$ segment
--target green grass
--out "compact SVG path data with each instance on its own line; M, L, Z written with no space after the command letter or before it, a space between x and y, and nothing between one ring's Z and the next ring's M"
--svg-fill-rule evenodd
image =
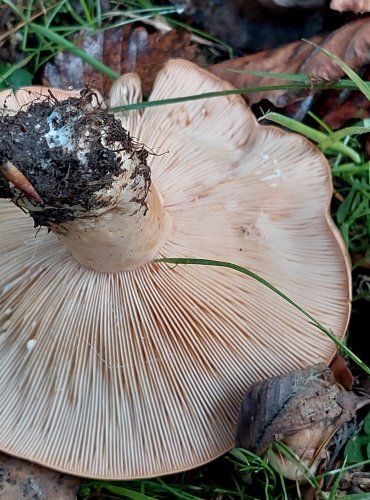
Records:
M101 9L101 2L97 0L80 0L76 3L69 0L46 0L42 3L36 0L21 3L11 0L3 0L3 4L9 7L14 13L16 20L13 27L0 36L0 43L12 37L16 32L21 39L19 49L25 55L16 65L0 68L0 88L21 86L29 83L18 78L14 81L10 77L20 68L27 67L28 74L34 77L43 65L62 49L80 58L96 70L114 80L119 76L106 65L81 48L76 46L71 39L73 35L81 31L91 35L110 29L119 27L136 22L148 22L159 15L167 21L169 26L181 26L206 43L216 44L231 56L232 52L231 48L216 38L194 28L184 25L176 19L168 16L176 13L177 8L173 5L159 6L149 0L131 0L127 1L117 0L111 2L112 8L103 13Z
M224 456L205 466L177 475L138 481L107 482L103 481L86 481L80 490L79 495L79 500L86 500L96 498L127 498L138 500L166 499L191 500L210 500L220 498L224 500L246 500L256 498L255 496L250 496L250 486L252 481L257 480L254 490L260 499L284 498L279 492L281 488L281 478L269 465L266 460L245 450L234 449Z
M0 41L4 41L8 37L12 37L16 31L21 39L19 50L25 55L23 59L17 63L17 68L9 68L7 72L0 75L4 81L8 82L13 70L26 66L32 76L49 60L57 53L62 50L72 53L100 72L114 80L118 75L107 66L74 44L70 39L72 35L82 30L89 34L95 34L113 27L151 18L158 15L164 15L176 12L175 6L159 7L154 5L150 2L142 0L123 2L115 2L114 8L108 13L101 13L101 4L99 0L81 0L74 2L67 0L56 1L48 0L42 3L32 0L22 3L23 7L20 7L18 2L10 0L3 0L3 4L11 8L17 18L14 28L0 36ZM114 23L110 22L114 19Z
M286 480L283 475L273 469L266 458L258 456L246 450L236 448L208 465L177 475L138 481L119 481L115 482L86 480L78 492L78 500L108 499L113 500L129 499L134 500L268 500L305 500L308 489L313 488L317 495L316 499L329 500L334 500L342 498L349 500L369 500L369 493L350 494L339 497L338 489L343 475L354 470L370 465L370 460L360 460L350 465L344 463L341 467L316 477L311 475L288 448L283 443L275 442L274 450L289 458L303 473L307 481L307 485L301 485L295 482ZM321 486L324 479L331 479L330 491L324 491Z
M158 15L167 16L171 25L182 24L170 14L175 12L175 6L157 7L154 2L144 0L114 1L109 12L102 13L99 0L82 0L74 2L68 0L39 2L35 0L21 3L3 0L3 4L9 6L17 16L8 32L0 35L0 42L18 35L18 51L22 56L17 64L0 65L0 88L15 87L29 84L36 79L39 71L58 51L65 50L79 57L99 71L113 79L117 76L111 69L73 44L71 36L82 30L90 34L101 32L109 27L120 26L140 20L146 21ZM234 449L229 453L208 465L179 475L140 481L110 482L86 480L79 493L80 500L97 498L145 500L168 498L184 500L249 499L281 500L301 498L302 493L299 486L285 479L269 465L268 461L245 450ZM370 123L366 120L358 121L338 131L333 131L317 117L312 116L318 127L297 122L277 113L268 113L263 118L304 135L316 143L329 160L335 189L332 208L333 217L351 254L360 255L355 268L370 260L370 162L364 157L361 136L370 132ZM127 106L123 109L141 108L209 97L216 98L220 95L251 92L281 88L358 89L370 100L370 86L339 60L335 59L349 77L332 84L315 84L305 75L274 75L283 81L278 85L237 90ZM177 259L175 263L186 265L224 265L247 275L246 279L256 279L300 311L305 317L336 342L345 354L370 374L370 369L345 345L337 341L327 329L286 296L256 275L231 263L181 259ZM335 478L331 493L323 493L317 478L307 476L307 480L312 483L321 498L334 499L342 473L356 466L368 466L370 461L361 461L327 473ZM207 34L193 30L194 34L220 46L230 55L232 50ZM365 288L357 298L370 300L370 287ZM350 499L370 498L359 495L343 497ZM279 451L289 454L282 445ZM266 72L254 73L266 77Z
M299 488L293 483L287 484L283 476L272 469L267 460L243 449L233 449L231 452L207 465L179 475L140 481L123 481L114 483L101 481L86 481L79 493L79 500L89 500L94 498L105 499L161 500L171 499L186 500L255 500L285 500L299 497Z

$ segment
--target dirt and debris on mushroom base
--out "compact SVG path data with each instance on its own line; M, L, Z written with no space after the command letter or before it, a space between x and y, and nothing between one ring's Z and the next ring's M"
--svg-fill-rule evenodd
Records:
M27 110L22 110L13 116L0 116L0 164L4 165L7 161L11 161L21 173L25 175L40 197L44 206L42 210L30 210L36 226L47 226L51 223L57 224L75 219L75 211L68 207L77 207L81 210L86 211L107 206L111 203L110 199L103 196L98 196L99 192L111 186L114 179L125 171L123 158L116 154L122 150L129 154L134 151L141 162L130 175L130 179L143 177L145 182L145 191L132 201L138 202L146 210L146 198L151 184L150 169L146 162L148 153L144 147L137 151L137 145L113 114L106 111L92 90L86 89L81 92L81 97L71 97L64 101L58 101L50 90L49 97L34 102ZM0 175L0 198L14 198L14 190L10 189L9 183ZM25 200L20 189L17 204L29 209L30 199Z

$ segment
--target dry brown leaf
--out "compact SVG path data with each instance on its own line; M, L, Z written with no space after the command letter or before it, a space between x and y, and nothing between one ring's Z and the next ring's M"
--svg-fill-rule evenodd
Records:
M331 439L345 423L351 420L360 408L370 403L369 396L359 396L351 391L343 390L336 382L334 374L325 364L320 363L304 369L293 371L287 374L253 384L247 392L243 401L237 431L237 445L252 451L259 455L265 454L274 441L283 441L306 467L314 474L327 457L326 449ZM278 469L289 479L303 480L304 476L295 463L269 450L269 458L273 466Z
M316 112L328 126L335 130L345 126L351 120L361 120L370 117L370 103L363 94L358 91L349 93L351 94L345 93L326 93L325 99L320 100L315 106ZM370 75L365 79L369 80Z
M330 364L330 368L333 372L335 377L336 382L346 389L351 390L353 386L355 380L353 375L347 364L346 360L338 353L337 353Z
M319 49L303 41L298 41L271 51L266 51L213 65L208 68L212 73L230 82L236 87L249 87L275 85L281 85L285 81L271 77L259 77L245 73L236 73L229 70L260 71L280 73L303 74L308 76L313 82L331 82L337 80L344 75L338 65L334 62ZM321 47L335 54L344 61L347 65L356 70L370 61L370 17L363 17L349 23L328 35L315 37L311 40ZM307 89L287 89L283 90L262 91L248 94L245 98L252 104L267 99L278 107L283 107L288 104L304 98L311 92Z
M144 95L151 91L155 77L165 62L172 58L181 58L200 63L200 58L196 56L196 44L191 42L191 36L189 32L180 32L173 30L163 34L158 32L148 35L144 28L136 28L132 33L130 38L125 38L123 46L123 53L128 55L122 58L120 73L136 72L140 76Z
M82 33L75 37L74 43L119 74L130 72L137 72L141 78L144 94L148 94L151 89L155 76L166 61L172 58L181 58L200 63L200 59L195 54L197 46L190 39L190 33L174 30L163 33L156 32L152 34L148 33L145 28L141 27L132 30L130 26L106 31L92 36ZM77 57L67 52L61 52L54 59L52 63L48 63L45 68L43 80L43 85L66 89L71 86L76 89L84 87L88 85L93 87L104 95L108 94L112 81L106 76L97 71Z
M339 12L350 11L357 13L368 12L370 11L370 0L332 0L330 4L330 8Z

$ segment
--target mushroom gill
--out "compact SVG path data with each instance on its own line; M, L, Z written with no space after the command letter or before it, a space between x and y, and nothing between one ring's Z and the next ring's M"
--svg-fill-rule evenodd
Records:
M74 475L115 479L157 476L194 467L221 455L233 445L235 423L244 392L255 381L319 362L330 362L336 346L288 304L258 283L227 268L158 265L152 262L153 257L190 257L222 260L245 266L270 281L342 339L350 311L350 267L344 245L329 216L331 181L328 165L322 154L305 139L272 127L261 127L240 96L226 96L117 113L108 123L99 95L87 96L53 91L54 99L41 124L41 135L50 134L51 113L63 106L75 106L85 127L80 135L67 132L74 145L55 135L59 147L46 149L45 142L35 142L34 131L8 136L6 148L0 147L1 158L14 164L35 188L43 203L31 199L6 178L0 181L0 195L6 199L0 201L1 256L0 277L0 450ZM228 89L229 85L191 63L173 59L159 72L150 101ZM49 89L33 88L12 94L7 91L0 94L0 109L5 107L0 128L34 107L35 94L42 109L49 107ZM113 85L109 105L116 106L141 100L140 80L135 74L121 76ZM85 176L98 143L100 148L99 165L106 163L101 179ZM77 169L69 196L59 196L72 169ZM31 136L34 149L24 149L21 156L17 145L28 143ZM137 187L146 198L132 194ZM85 132L96 135L86 142ZM35 232L29 213L39 227ZM62 173L50 191L48 187ZM90 194L81 200L81 191Z

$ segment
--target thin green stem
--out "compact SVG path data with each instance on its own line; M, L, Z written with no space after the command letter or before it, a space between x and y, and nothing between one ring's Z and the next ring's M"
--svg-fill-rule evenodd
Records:
M311 45L325 54L337 64L342 70L351 80L356 85L357 89L361 91L364 95L369 102L370 100L370 89L367 82L361 79L361 77L353 70L342 60L337 56L331 52L316 44L309 40L303 39L306 43Z
M239 94L245 94L257 92L274 90L295 89L299 88L306 89L310 88L311 89L323 90L328 89L341 89L356 90L357 86L353 82L345 80L341 80L331 84L322 84L308 85L304 83L273 85L249 87L244 87L222 91L205 93L167 99L133 103L128 105L114 107L109 110L113 112L128 111L136 109L144 109L150 107L165 105L175 104L190 101ZM368 82L369 87L370 89L370 82Z
M339 141L332 139L330 134L329 136L324 133L306 125L298 121L275 112L268 112L260 119L266 119L296 132L304 136L317 143L320 148L324 151L331 150L344 155L352 159L356 163L360 163L361 159L359 154L354 149Z

